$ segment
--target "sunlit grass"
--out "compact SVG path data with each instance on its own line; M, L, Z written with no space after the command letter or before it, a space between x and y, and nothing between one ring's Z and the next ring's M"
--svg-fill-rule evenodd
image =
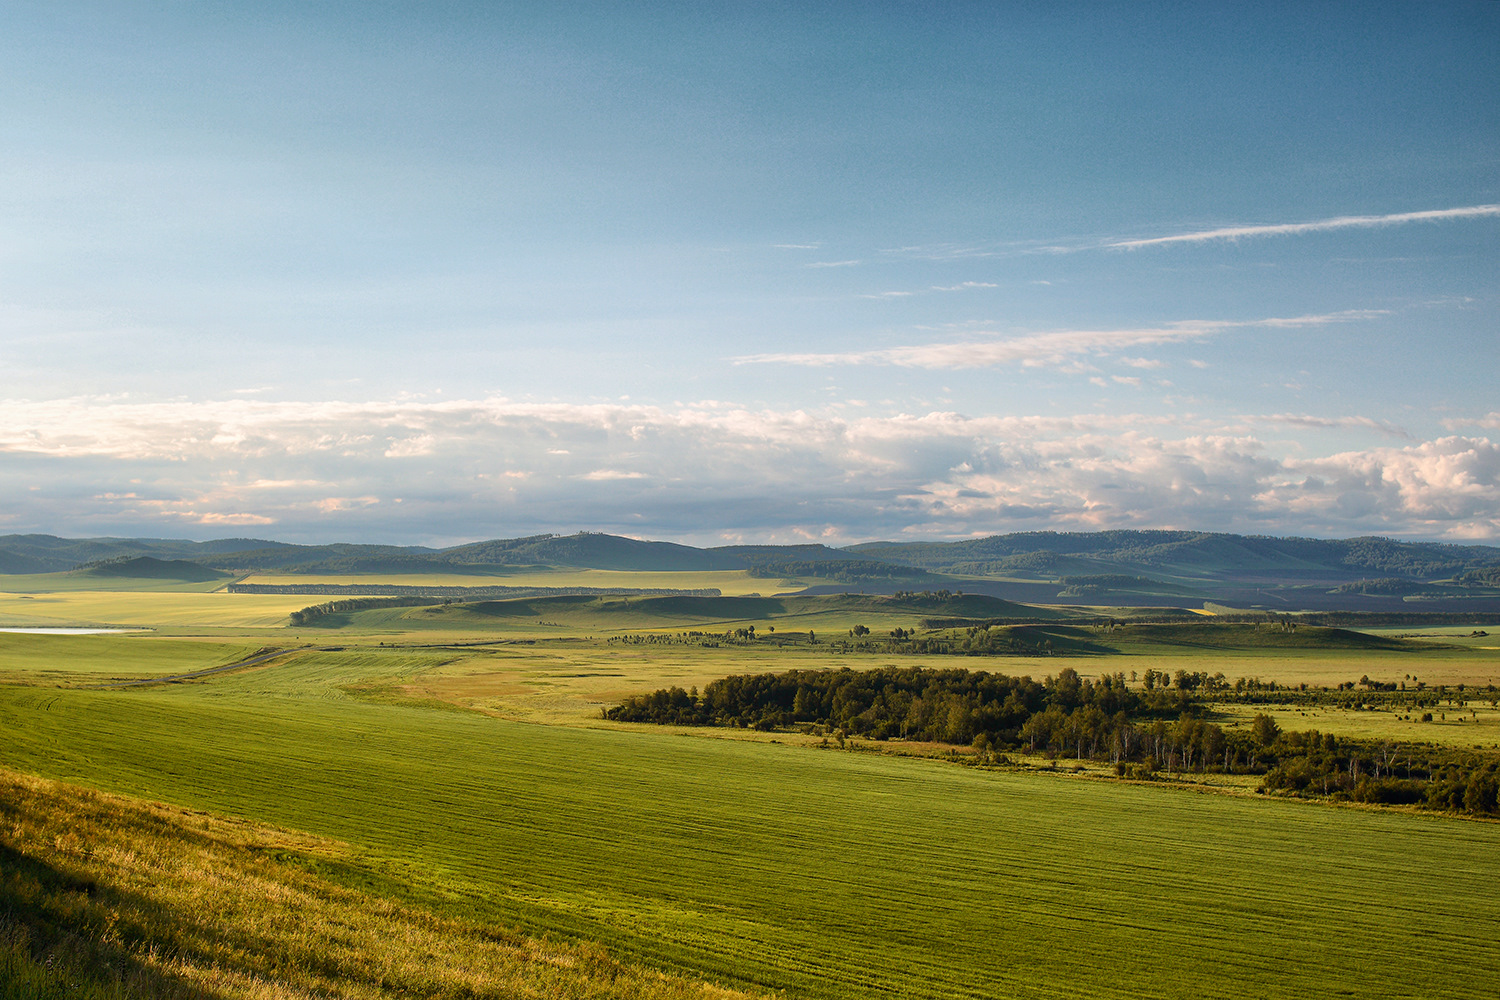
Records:
M344 844L291 831L89 791L0 770L0 999L68 998L369 998L386 996L503 998L608 997L671 1000L731 998L740 994L618 962L597 945L542 941L498 926L444 918L330 881L318 873L348 867L352 850Z
M1500 982L1500 948L1485 929L1500 921L1500 907L1483 876L1500 850L1500 825L1188 792L1055 775L986 772L924 760L642 732L504 723L481 715L365 700L343 690L351 677L422 669L443 651L402 651L386 663L378 650L351 650L343 667L332 652L199 684L119 692L0 689L0 755L19 767L315 832L353 844L348 867L327 872L348 885L375 883L463 921L495 921L597 942L634 961L812 997L925 996L1220 996L1317 994L1491 996ZM1465 976L1451 979L1451 955L1463 955Z

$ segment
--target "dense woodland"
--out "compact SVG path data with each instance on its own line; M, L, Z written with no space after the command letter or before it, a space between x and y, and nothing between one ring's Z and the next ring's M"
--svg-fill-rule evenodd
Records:
M1468 702L1458 692L1418 689L1380 694L1367 677L1332 691L1300 688L1186 671L1170 676L1150 669L1134 687L1121 673L1085 680L1069 667L1043 680L970 670L884 667L871 670L800 670L723 678L698 691L673 687L634 697L603 713L610 720L679 725L710 725L826 733L843 746L850 738L933 742L973 747L972 763L1005 763L1004 752L1020 750L1083 761L1110 761L1118 775L1139 778L1195 772L1258 774L1263 792L1381 804L1401 804L1487 816L1499 814L1500 756L1414 744L1341 738L1316 732L1283 732L1268 715L1258 714L1250 726L1222 726L1210 720L1203 699L1256 703L1287 700L1368 708L1370 701L1385 696L1396 706L1433 708L1446 701L1457 712ZM1469 693L1496 698L1494 690Z

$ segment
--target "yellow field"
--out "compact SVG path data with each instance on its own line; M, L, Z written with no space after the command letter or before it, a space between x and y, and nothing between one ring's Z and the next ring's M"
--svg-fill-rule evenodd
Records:
M387 691L405 698L443 701L507 719L554 724L620 726L600 721L600 710L630 695L671 686L701 689L712 681L731 674L776 672L791 669L836 669L848 666L865 669L892 662L891 658L842 656L822 650L789 649L779 652L769 649L633 646L566 641L534 645L499 646L458 657L448 663L413 675L389 679Z
M287 585L333 585L350 586L373 585L485 587L489 586L562 588L583 587L611 590L648 589L690 590L716 588L725 596L769 595L823 582L810 578L800 578L797 587L781 587L778 580L750 577L746 571L642 572L598 570L559 570L514 573L502 575L432 574L333 575L256 573L239 581L248 584Z
M1430 743L1465 749L1500 749L1500 710L1490 706L1488 700L1472 700L1466 708L1449 707L1445 701L1440 707L1409 712L1359 711L1327 706L1312 708L1237 705L1214 706L1215 714L1247 726L1255 715L1263 713L1272 717L1282 730L1297 731L1312 730L1363 739L1388 740L1410 743ZM1433 713L1433 722L1420 722L1422 712Z
M130 591L79 591L29 595L0 593L0 625L71 626L111 625L156 628L190 626L205 626L231 628L261 628L285 625L288 614L318 600L304 595L239 595L223 593L158 593Z

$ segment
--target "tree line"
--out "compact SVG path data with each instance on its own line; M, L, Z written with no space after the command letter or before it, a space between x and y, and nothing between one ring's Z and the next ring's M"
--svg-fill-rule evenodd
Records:
M1262 775L1261 793L1416 807L1484 816L1500 815L1500 755L1465 752L1423 745L1344 738L1316 731L1284 732L1270 716L1258 713L1248 726L1223 727L1205 718L1199 692L1224 700L1235 688L1272 687L1242 680L1232 687L1219 675L1178 671L1175 677L1151 670L1144 685L1132 686L1122 672L1087 680L1068 667L1043 680L961 669L883 667L871 670L801 670L727 677L710 683L701 693L675 686L628 698L602 714L613 721L822 732L844 744L848 738L899 739L973 747L972 764L1002 763L1005 750L1112 763L1117 775L1136 778L1211 772Z
M983 735L990 746L1019 747L1030 738L1021 732L1032 717L1052 709L1066 717L1086 709L1108 720L1107 729L1130 717L1174 717L1196 708L1186 688L1131 689L1123 674L1106 675L1097 681L1082 678L1070 667L1039 683L1030 677L957 669L883 667L871 670L802 670L727 677L710 683L701 694L674 686L630 698L605 712L606 719L682 725L722 725L766 730L809 725L879 740L898 738L969 745Z

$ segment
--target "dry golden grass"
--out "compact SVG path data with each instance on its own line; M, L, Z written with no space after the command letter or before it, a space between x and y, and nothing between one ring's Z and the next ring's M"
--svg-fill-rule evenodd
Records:
M385 997L634 998L641 1000L728 1000L740 993L614 961L599 945L549 942L506 930L455 921L333 884L309 869L348 857L349 849L340 843L242 821L110 795L0 770L0 996L134 996L276 1000Z

